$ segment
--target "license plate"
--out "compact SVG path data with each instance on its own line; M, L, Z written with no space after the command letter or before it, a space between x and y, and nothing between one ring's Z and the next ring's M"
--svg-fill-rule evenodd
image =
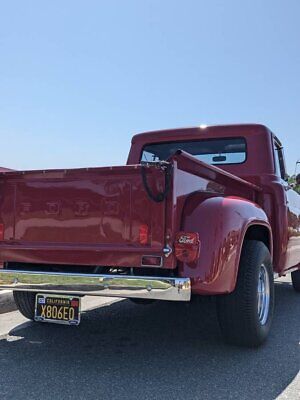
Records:
M47 322L64 324L71 325L79 325L80 321L80 297L59 295L43 294L36 294L35 311L35 315L34 320L40 322Z

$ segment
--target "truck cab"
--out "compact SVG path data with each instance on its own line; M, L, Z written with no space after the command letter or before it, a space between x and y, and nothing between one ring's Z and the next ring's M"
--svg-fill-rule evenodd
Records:
M260 226L257 226L257 235L264 236L264 242L269 244L269 248L273 255L273 261L274 271L279 274L294 268L300 263L300 195L288 184L283 147L279 139L265 126L256 124L246 125L219 126L196 128L191 128L150 132L133 137L131 149L127 163L146 161L149 157L147 149L164 148L165 153L163 158L170 157L170 154L181 148L201 160L230 173L235 176L262 188L255 201L265 212L271 228L268 232ZM160 159L156 154L154 160ZM201 150L197 150L198 143Z

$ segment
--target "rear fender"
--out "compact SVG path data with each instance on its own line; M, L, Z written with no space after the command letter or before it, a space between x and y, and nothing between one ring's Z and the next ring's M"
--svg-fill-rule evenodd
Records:
M201 195L196 194L190 197L187 201L184 208L182 216L182 230L188 232L198 232L200 237L201 244L200 255L199 259L192 264L180 263L179 268L180 275L191 278L192 284L192 292L195 294L214 294L229 293L234 290L236 283L240 257L243 243L248 230L252 226L260 226L268 230L271 248L272 238L271 229L265 212L256 204L250 201L236 197L211 197L201 201ZM270 250L272 254L272 248Z

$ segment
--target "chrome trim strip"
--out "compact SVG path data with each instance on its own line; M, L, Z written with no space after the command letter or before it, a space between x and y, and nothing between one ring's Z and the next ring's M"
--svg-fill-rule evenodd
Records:
M191 283L189 278L163 277L112 275L60 273L22 271L4 270L0 270L0 290L5 289L24 291L71 294L101 296L166 300L177 301L189 301L191 296Z

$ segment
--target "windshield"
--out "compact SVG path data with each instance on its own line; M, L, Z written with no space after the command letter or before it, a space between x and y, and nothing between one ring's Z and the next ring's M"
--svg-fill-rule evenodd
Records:
M182 150L192 155L198 159L212 165L229 164L239 164L246 161L246 142L244 138L223 138L219 139L214 139L191 141L181 141L152 144L146 145L143 149L141 161L149 162L166 160L178 150Z

